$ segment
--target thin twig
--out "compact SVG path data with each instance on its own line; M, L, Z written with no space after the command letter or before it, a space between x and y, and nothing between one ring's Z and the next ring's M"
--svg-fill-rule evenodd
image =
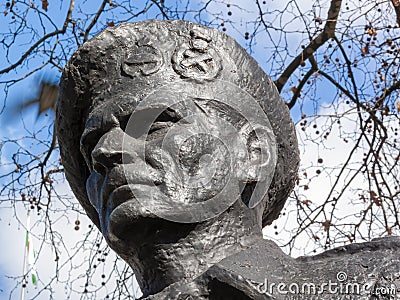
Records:
M54 31L50 33L46 34L30 47L20 58L17 62L1 70L0 69L0 74L2 74L7 73L15 68L24 62L24 61L35 49L47 39L60 34L64 34L65 33L72 16L72 13L75 1L71 0L68 12L62 28L62 29Z
M289 78L298 67L306 60L320 47L331 38L334 37L335 29L342 2L342 0L332 0L331 5L328 12L328 18L326 22L325 26L323 30L316 38L312 40L309 44L289 65L283 72L279 78L275 81L278 91L281 92L282 88L287 82Z
M103 12L106 5L109 1L110 0L103 0L103 1L99 9L95 15L92 21L87 28L85 32L84 38L84 42L88 40L89 35L90 31L94 26L97 22L102 12Z

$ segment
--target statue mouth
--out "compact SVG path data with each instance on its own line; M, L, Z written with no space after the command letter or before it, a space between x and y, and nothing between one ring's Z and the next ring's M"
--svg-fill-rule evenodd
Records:
M160 221L163 223L168 221L162 219L143 205L140 195L145 193L148 195L154 187L148 184L139 183L137 184L126 184L116 188L110 194L108 198L105 218L103 220L107 229L109 238L121 241L128 242L144 240L151 236L154 236L159 230Z
M134 164L123 165L119 164L108 170L103 178L103 208L111 213L116 208L125 202L138 196L134 191L146 189L146 191L162 183L161 179L152 174L145 173L146 168L141 164L138 165Z
M145 201L151 201L151 194L155 193L155 186L149 183L142 183L128 184L124 184L114 189L109 195L105 203L105 209L106 213L105 218L114 223L134 223L140 219L149 218L158 218L151 209L142 202ZM157 211L157 205L153 208Z
M136 199L131 187L133 185L125 184L114 189L109 195L105 204L105 211L107 212L104 216L104 221L108 230L113 236L123 240L128 239L126 238L142 234L137 229L137 225L141 223L146 217L146 211L142 209L140 202ZM125 232L129 232L128 236Z
M118 187L111 192L108 198L107 205L108 208L110 212L111 212L119 206L127 201L135 197L129 185L127 184L119 187Z

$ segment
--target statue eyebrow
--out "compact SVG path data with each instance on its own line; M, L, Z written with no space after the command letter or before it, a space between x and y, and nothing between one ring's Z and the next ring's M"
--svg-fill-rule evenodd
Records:
M193 102L194 102L195 106L199 108L203 113L207 115L208 113L196 100L201 100L196 98L195 98Z
M239 129L243 127L247 122L243 115L238 112L232 107L217 99L197 98L197 97L192 99L196 107L198 107L205 115L209 116L213 116L221 118L230 123L236 128Z

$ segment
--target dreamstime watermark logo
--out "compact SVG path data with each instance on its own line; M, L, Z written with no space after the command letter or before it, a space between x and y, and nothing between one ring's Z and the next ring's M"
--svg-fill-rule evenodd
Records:
M344 271L339 271L336 275L336 277L339 282L343 282L347 280L347 273L343 272Z
M293 283L286 283L282 282L278 283L268 281L266 278L263 283L256 284L253 282L249 282L259 293L271 296L274 295L281 295L302 296L306 297L314 295L328 294L333 295L370 295L390 297L393 298L399 291L395 284L391 283L387 286L379 286L375 283L361 283L349 281L348 276L346 272L341 271L336 274L336 281L329 280L326 282L321 282L317 283L313 282Z
M234 203L241 195L246 183L253 182L253 193L247 204L251 208L255 207L265 196L271 183L277 160L276 140L267 116L258 102L249 94L230 82L216 80L200 84L184 81L172 83L157 89L139 102L126 125L123 146L123 162L125 175L132 193L145 209L162 218L181 223L201 222L219 215ZM153 175L153 180L144 180L135 174L130 165L139 159L145 163L140 166L146 169L146 174Z

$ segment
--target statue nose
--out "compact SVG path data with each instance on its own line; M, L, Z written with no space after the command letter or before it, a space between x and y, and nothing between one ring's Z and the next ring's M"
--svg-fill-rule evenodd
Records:
M131 162L137 159L137 155L132 146L132 143L128 137L127 139L123 130L119 127L114 127L104 134L99 140L91 154L92 158L93 166L95 169L99 169L99 164L104 167L108 169L117 165L124 163ZM124 141L126 141L127 145L123 145Z

